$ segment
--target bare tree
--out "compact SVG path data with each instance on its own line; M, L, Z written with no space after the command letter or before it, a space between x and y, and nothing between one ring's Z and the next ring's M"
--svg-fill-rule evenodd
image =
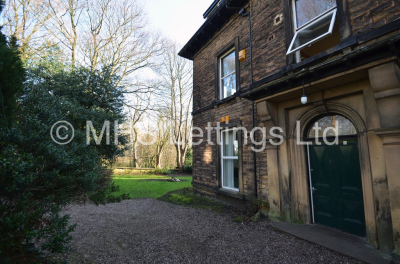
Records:
M81 64L86 63L93 70L101 70L106 68L112 75L116 74L120 76L120 82L126 81L126 77L139 70L153 65L152 57L160 54L163 43L159 35L151 33L147 26L146 16L139 0L49 0L42 1L38 0L11 0L6 3L5 10L0 25L5 26L8 34L17 38L23 51L33 50L37 53L44 52L37 50L39 46L44 48L56 45L67 53L73 68L77 62ZM27 54L27 58L32 57Z
M43 29L45 24L49 19L49 15L45 12L47 4L39 0L11 0L6 2L5 11L2 15L2 22L0 25L6 33L6 34L16 38L19 43L21 55L23 60L41 53L48 46L47 44L51 41L43 42L43 38L47 37L46 33Z
M132 164L135 168L138 166L137 157L138 130L137 125L142 119L145 113L151 109L150 102L150 96L145 100L143 100L143 97L136 96L132 101L131 99L131 104L125 104L129 109L129 114L128 119L130 139L130 155Z
M182 169L184 164L186 152L190 143L192 123L190 113L192 105L192 66L191 62L180 57L177 54L178 49L176 44L170 43L161 59L162 64L157 70L162 79L160 98L164 105L166 113L167 111L171 125L171 137L175 146L177 155L176 160L176 166Z
M48 0L48 9L47 11L50 17L50 23L46 24L47 28L58 41L66 48L70 51L71 57L71 65L74 69L76 62L77 58L78 40L79 28L78 27L81 21L82 14L86 6L83 0Z
M135 0L119 0L115 1L107 0L86 0L88 22L86 26L85 32L88 32L83 42L83 49L84 59L92 69L98 69L102 67L107 67L112 74L118 74L122 80L127 76L138 70L152 65L151 59L160 52L160 47L162 47L162 42L159 37L151 34L146 30L146 22L142 6Z
M169 142L170 136L170 122L168 122L168 118L163 111L159 111L158 113L157 124L156 136L157 136L155 152L155 156L156 166L157 168L161 168L162 166L161 162L163 153Z

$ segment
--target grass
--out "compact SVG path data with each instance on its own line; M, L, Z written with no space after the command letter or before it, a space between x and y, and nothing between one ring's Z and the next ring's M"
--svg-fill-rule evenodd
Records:
M157 198L162 196L169 192L180 189L189 187L191 186L192 176L181 176L175 177L181 180L181 182L167 182L168 176L150 175L115 175L113 178L116 185L118 185L120 188L119 192L114 195L129 194L130 198Z
M179 205L190 207L194 207L201 208L214 211L219 213L223 212L224 207L222 203L217 202L205 197L198 196L193 194L193 190L190 186L186 188L172 191L158 198L159 200Z
M221 203L205 197L194 195L191 185L192 177L190 176L176 176L182 182L167 182L166 180L172 176L152 175L114 175L114 181L120 188L119 192L114 195L128 194L130 198L153 198L170 203L193 208L195 207L213 211L217 213L227 213L233 215L234 219L232 220L239 222L250 222L250 215L246 216L246 212L241 209L225 206ZM251 216L255 213L252 211Z

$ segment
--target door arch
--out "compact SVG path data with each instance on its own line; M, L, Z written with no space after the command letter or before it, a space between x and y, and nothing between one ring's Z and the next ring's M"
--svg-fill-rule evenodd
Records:
M310 210L311 203L309 195L308 172L307 163L308 161L304 145L297 144L297 133L303 138L310 123L317 117L330 114L336 114L344 116L352 122L357 131L357 135L363 195L366 231L366 236L369 243L376 246L377 242L376 220L373 191L373 185L366 126L360 115L350 107L339 103L327 102L327 103L316 105L307 108L295 118L295 122L288 123L290 127L288 128L287 141L288 152L290 177L291 201L291 217L292 221L300 221L308 223L312 223L312 218Z
M357 133L356 128L350 120L341 115L329 114L318 118L310 123L306 129L307 151L309 183L312 222L341 230L345 232L361 236L365 236L366 232L363 196L358 146Z

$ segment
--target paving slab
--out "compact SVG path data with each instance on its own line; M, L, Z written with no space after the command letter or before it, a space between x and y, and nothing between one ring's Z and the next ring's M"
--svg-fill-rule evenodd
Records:
M387 264L392 262L392 257L382 253L369 244L367 242L365 238L360 237L329 228L314 224L309 225L307 224L298 224L282 222L271 223L271 226L276 229L312 243L314 243L342 254L368 263L377 264Z

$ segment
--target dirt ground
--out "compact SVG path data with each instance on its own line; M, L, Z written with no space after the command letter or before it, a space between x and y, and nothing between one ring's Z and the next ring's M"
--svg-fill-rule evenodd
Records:
M70 245L70 251L58 258L65 259L70 263L217 263L359 263L354 260L288 235L279 232L269 227L269 222L265 220L257 223L239 223L233 222L230 216L198 208L190 208L171 204L153 199L133 199L114 204L110 204L103 206L88 205L84 206L73 206L67 212L71 217L71 222L78 224L73 234L73 239Z

